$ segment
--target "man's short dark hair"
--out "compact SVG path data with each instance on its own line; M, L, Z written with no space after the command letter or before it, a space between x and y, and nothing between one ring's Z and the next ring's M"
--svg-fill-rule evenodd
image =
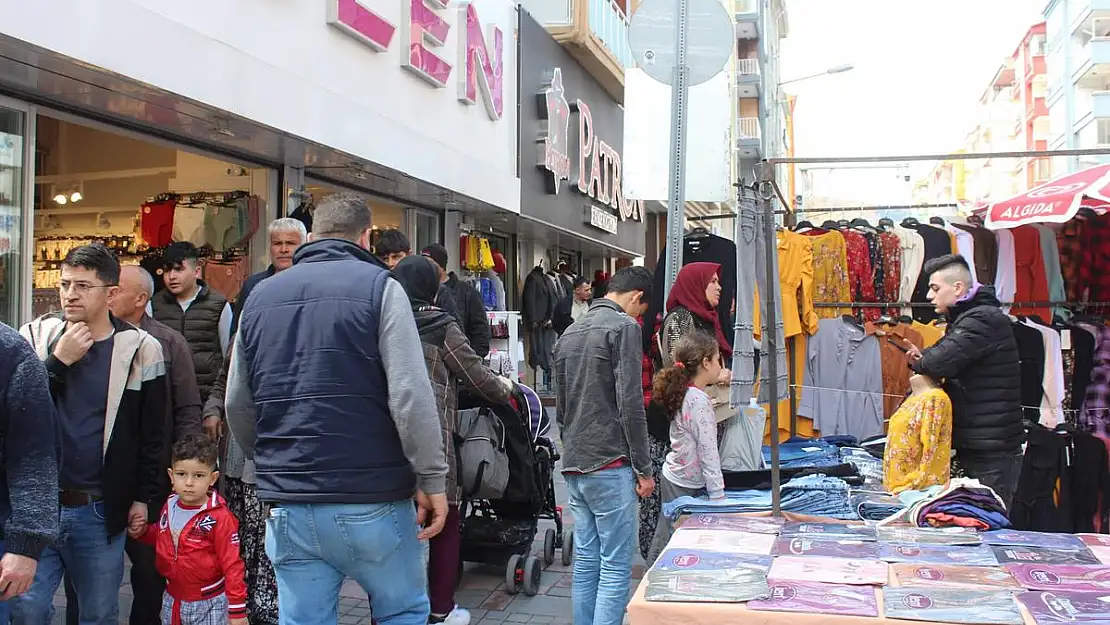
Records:
M589 280L583 276L576 276L572 282L572 289L576 289L580 286L589 284Z
M192 261L195 265L199 258L199 250L192 242L186 241L178 241L170 244L163 253L164 264L166 268L175 268L183 265L185 261Z
M173 463L188 460L195 460L215 470L217 464L218 450L217 445L206 435L191 434L179 440L173 445L171 458Z
M380 233L374 245L376 255L383 259L389 255L401 253L410 254L412 250L410 241L406 235L401 231L397 229L386 229Z
M926 262L923 269L925 276L930 276L935 273L941 271L954 267L960 267L970 275L970 266L967 260L961 254L948 254L930 260Z
M119 284L120 274L120 264L115 254L100 242L74 248L69 251L61 263L65 266L88 269L94 271L97 278L106 285L115 286Z
M638 291L643 291L642 299L646 302L651 298L653 283L653 273L645 267L635 266L624 268L617 272L609 279L607 287L607 294L620 294Z
M363 197L355 193L343 192L327 196L317 206L313 215L313 233L316 237L345 239L351 242L357 242L364 231L370 227L372 217L370 208Z

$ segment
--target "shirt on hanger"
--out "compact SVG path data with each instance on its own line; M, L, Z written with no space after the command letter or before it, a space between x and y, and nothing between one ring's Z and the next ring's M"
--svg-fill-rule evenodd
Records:
M952 408L951 400L943 390L936 388L908 397L890 419L883 465L883 488L894 494L907 490L919 490L948 483L951 468Z
M956 252L964 257L969 266L973 281L979 282L975 262L975 254L974 239L970 233L956 227L952 224L947 224L946 229L954 239Z
M814 272L814 302L852 302L852 292L849 287L847 247L844 236L840 232L814 230L800 233L811 238ZM846 308L820 308L815 311L820 318L835 318L850 311Z
M846 230L841 233L846 241L846 253L848 262L849 286L851 297L850 301L857 302L876 302L875 296L872 267L869 247L867 240L862 234L850 230ZM879 316L879 309L873 308L866 308L861 312L867 320L876 320ZM860 315L860 309L856 308L854 313Z
M815 428L825 436L838 435L851 435L860 440L883 433L882 400L883 387L880 349L877 338L867 334L863 328L838 317L820 320L818 332L808 342L808 358L801 397L797 411L798 415L813 419Z
M874 325L869 323L865 326L868 334L874 335L878 341L880 349L882 383L883 389L883 416L886 420L898 409L910 387L909 379L911 374L906 356L907 340L920 349L924 348L922 335L905 324L898 324L891 326Z
M782 315L785 339L803 333L812 334L817 331L819 318L814 306L814 265L812 239L789 231L778 232L778 254L779 270L782 298ZM753 319L755 337L759 339L761 327L761 308L758 290L754 296Z
M944 331L935 325L927 324L923 324L915 320L910 327L922 337L922 348L930 347L936 344L944 335Z
M1061 225L1056 235L1062 278L1065 285L1065 292L1067 301L1082 301L1087 285L1080 285L1081 266L1084 261L1085 254L1083 248L1082 231L1085 225L1085 221L1078 219L1073 219Z
M1016 279L1016 290L1013 301L1041 303L1049 300L1049 291L1039 232L1033 226L1020 226L1011 230L1014 240ZM1052 312L1048 306L1021 306L1011 308L1012 314L1036 315L1047 322L1051 322Z
M896 225L892 231L898 238L901 246L902 254L901 270L898 301L911 302L925 259L925 247L924 240L917 231ZM908 307L903 309L902 314L912 315L912 309Z
M1005 313L1010 311L1009 303L1013 301L1017 288L1015 240L1011 229L997 230L998 256L995 283L996 296L1002 304L1002 309Z
M1034 423L1040 422L1041 416L1041 406L1044 395L1045 362L1046 358L1044 339L1039 331L1019 321L1015 321L1012 325L1014 337L1017 344L1020 363L1021 381L1021 401L1023 418Z
M1087 388L1090 382L1094 363L1094 357L1099 331L1097 327L1085 324L1073 324L1070 329L1070 341L1073 358L1073 368L1070 383L1072 401L1068 408L1074 411L1081 411L1086 395ZM1075 418L1069 421L1074 422Z
M950 234L942 228L926 224L919 224L913 227L924 239L925 261L940 257L951 253L952 247L952 240ZM929 288L928 283L929 277L923 270L918 277L911 301L917 303L928 303L927 296ZM930 307L914 307L912 314L915 319L924 322L928 322L937 318L935 311Z
M1049 299L1054 302L1066 302L1066 291L1062 274L1062 268L1060 262L1060 256L1055 232L1049 227L1041 225L1033 225L1040 237L1042 255L1048 287ZM1071 310L1062 305L1052 306L1052 315L1066 321L1071 318L1072 314ZM1051 322L1051 319L1045 319L1046 322Z
M954 226L971 234L974 245L974 261L977 278L982 284L995 284L998 254L998 248L996 236L993 232L983 227L964 224L953 224Z
M1042 383L1043 394L1040 405L1040 424L1052 428L1059 424L1064 422L1063 405L1064 395L1064 382L1060 335L1056 330L1041 325L1027 319L1022 322L1041 333L1045 356Z
M1100 326L1093 360L1093 366L1086 392L1083 409L1079 425L1085 430L1105 438L1110 434L1110 326Z
M883 270L881 279L883 288L877 295L882 301L891 302L900 301L902 264L903 256L900 239L894 232L883 232L878 235L880 245L882 250ZM900 311L896 306L888 310L888 315L895 316L900 315Z

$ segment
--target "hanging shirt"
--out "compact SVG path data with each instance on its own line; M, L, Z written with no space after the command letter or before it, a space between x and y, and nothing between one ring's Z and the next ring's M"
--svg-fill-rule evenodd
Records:
M1084 261L1084 255L1082 232L1085 225L1084 221L1077 219L1072 219L1061 226L1056 236L1062 279L1065 285L1065 294L1068 301L1083 301L1087 285L1080 282L1081 266Z
M1065 302L1067 296L1063 278L1059 252L1056 235L1052 229L1042 225L1033 225L1040 235L1041 249L1048 286L1049 300L1055 302ZM1052 306L1052 315L1066 321L1070 319L1072 315L1071 310L1062 305ZM1052 319L1045 319L1047 323Z
M841 233L845 239L851 301L856 302L875 302L874 279L872 268L870 252L867 239L860 233L849 230L845 230ZM879 318L879 309L873 308L867 308L862 310L865 318L872 321ZM857 316L862 312L858 308L853 310Z
M838 231L824 231L816 229L800 233L811 238L814 273L814 302L852 302L852 292L849 287L849 278L847 248L844 236ZM815 311L820 318L834 318L849 312L847 308L820 308Z
M997 266L998 250L997 239L993 232L982 227L963 224L953 224L955 227L971 234L974 245L974 259L969 258L969 263L973 260L978 281L984 284L995 284L995 274Z
M1095 434L1103 438L1110 436L1110 326L1100 326L1093 361L1093 366L1087 388L1083 409L1078 425L1084 430Z
M906 324L898 324L893 326L873 325L869 323L866 327L867 333L875 336L878 341L880 349L883 393L883 416L886 420L898 409L910 387L909 379L911 374L906 356L907 340L920 349L925 348L922 336Z
M1074 424L1078 415L1082 410L1088 386L1090 384L1099 329L1094 326L1083 324L1073 324L1070 329L1069 341L1072 349L1073 361L1073 368L1070 383L1071 404L1065 408L1073 410L1072 417L1068 422Z
M898 301L905 302L911 302L914 291L925 260L925 248L924 239L914 230L895 225L893 232L898 238L901 246L902 256ZM901 314L912 315L911 307L905 307Z
M1060 334L1055 330L1041 325L1026 319L1023 323L1041 333L1045 356L1042 383L1043 394L1040 405L1040 424L1051 429L1064 421L1063 406L1065 392Z
M1025 420L1037 423L1041 420L1041 406L1044 395L1045 362L1046 358L1044 339L1039 331L1021 322L1014 322L1012 326L1014 337L1017 344L1020 364L1020 378L1022 415Z
M951 253L952 247L952 240L948 232L942 228L926 224L919 224L913 227L924 240L925 262ZM929 289L928 285L929 277L923 270L918 277L911 301L917 303L928 303L927 296ZM912 314L915 319L924 322L928 322L937 318L935 311L930 307L914 307Z
M944 335L944 331L935 325L929 324L923 324L917 321L913 321L911 328L919 334L922 338L922 348L934 346Z
M973 281L979 282L975 262L975 251L974 240L971 234L948 223L945 228L955 240L955 244L956 252L964 257L969 266Z
M797 411L798 415L813 419L815 428L825 436L836 435L851 435L860 440L883 433L882 400L883 387L880 349L876 338L867 334L864 328L839 318L821 320L817 334L808 341L808 356L801 398Z
M896 494L906 490L922 490L947 483L950 475L952 424L952 404L947 394L942 389L929 389L919 394L910 396L891 417L883 464L883 485L885 490Z
M1041 250L1041 240L1039 232L1032 226L1021 226L1011 230L1014 240L1016 279L1016 290L1013 301L1039 303L1049 301L1049 292L1044 257ZM1048 306L1021 306L1011 308L1012 314L1036 315L1047 322L1051 322L1052 312Z
M883 270L881 279L882 285L882 290L877 292L877 296L883 301L892 302L900 301L902 262L903 257L900 238L894 232L882 232L878 236L882 252L882 264ZM888 310L888 315L895 316L900 314L898 307L893 307Z
M817 332L819 316L813 305L814 301L814 265L812 239L787 230L777 234L779 271L782 297L781 307L785 338L791 338L802 333L811 334ZM760 339L761 325L761 308L758 290L754 296L753 317L754 337Z
M1006 229L996 231L998 246L998 256L995 283L996 296L1002 304L1002 309L1005 313L1010 311L1009 303L1013 301L1017 289L1015 241L1011 230Z

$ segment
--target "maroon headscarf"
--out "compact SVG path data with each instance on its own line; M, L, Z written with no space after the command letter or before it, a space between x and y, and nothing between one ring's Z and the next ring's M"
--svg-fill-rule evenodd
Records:
M669 312L679 305L686 308L695 316L712 324L722 354L727 358L732 356L732 347L725 338L720 323L720 319L716 308L710 305L706 297L706 290L712 278L719 275L720 267L719 263L701 262L694 262L685 265L681 268L671 289L665 307Z

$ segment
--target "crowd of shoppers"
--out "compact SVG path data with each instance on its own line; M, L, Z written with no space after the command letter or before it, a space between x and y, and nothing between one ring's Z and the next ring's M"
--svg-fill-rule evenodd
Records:
M337 193L317 205L311 236L298 220L280 219L269 225L271 267L247 279L235 308L200 280L196 247L175 243L166 254L166 290L156 295L152 276L140 267L120 267L114 253L98 243L73 249L61 263L60 312L39 317L17 332L0 324L0 473L0 548L0 622L45 623L52 619L54 593L65 578L69 623L117 623L125 551L132 562L132 623L334 624L343 579L352 578L366 591L375 621L382 624L469 623L471 617L453 599L461 542L455 442L458 396L463 387L497 405L513 402L514 384L484 366L490 332L476 292L447 271L447 250L432 244L414 256L404 233L388 230L370 247L371 212L361 196ZM565 320L552 357L557 419L562 437L562 462L574 524L573 617L575 624L619 625L624 618L636 545L650 562L672 532L658 504L684 495L723 496L716 426L723 408L712 389L730 379L722 364L731 352L719 322L720 266L694 262L681 269L655 342L645 354L639 322L652 296L652 272L632 266L605 277L601 292L579 277L560 309ZM1022 456L1016 346L992 288L973 281L965 259L953 255L930 263L930 301L950 320L946 337L929 349L907 348L910 367L942 383L954 403L953 444L967 470L1010 501Z

